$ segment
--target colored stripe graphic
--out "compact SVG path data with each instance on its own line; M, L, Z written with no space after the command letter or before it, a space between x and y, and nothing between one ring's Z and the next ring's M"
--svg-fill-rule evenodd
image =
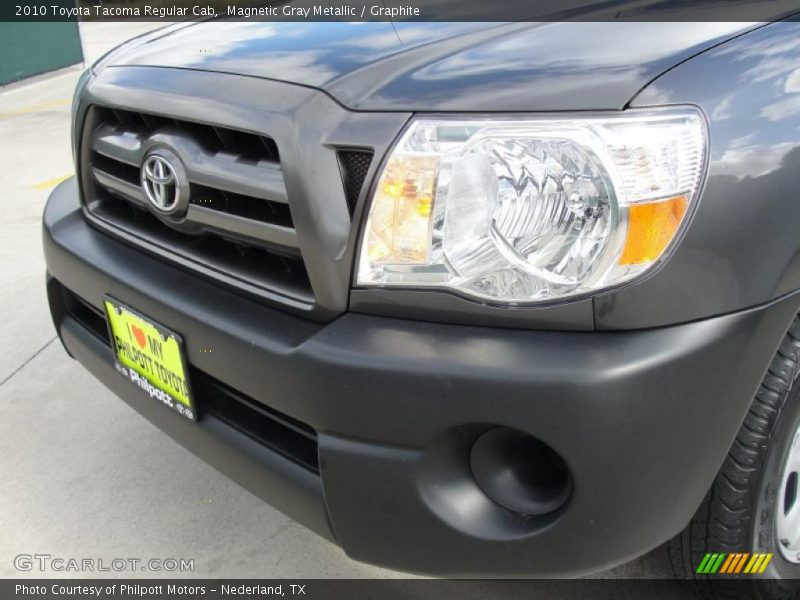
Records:
M741 555L737 553L727 554L728 557L722 567L719 571L719 573L728 573L732 572L738 564Z
M732 566L732 564L736 562L737 555L733 554L730 554L725 561L720 570L720 573L727 573Z
M696 571L696 573L701 574L707 573L706 568L709 562L710 562L711 554L707 553L706 553L703 559L698 567Z
M706 553L703 559L697 569L696 573L701 574L755 574L764 573L774 554L766 553L722 553Z
M707 574L716 574L727 555L724 553L708 553L705 557L697 571L698 573Z
M736 574L741 573L750 555L749 553L742 554L740 559L735 566L731 571L731 572Z
M773 554L769 553L771 554L766 554L764 555L764 559L760 566L758 573L764 573L768 565L772 559L773 558Z
M726 553L721 553L715 563L712 567L711 573L717 573L723 562L726 557Z
M758 554L754 554L743 572L748 574L754 572L754 569L757 569L758 565L762 562L763 556Z

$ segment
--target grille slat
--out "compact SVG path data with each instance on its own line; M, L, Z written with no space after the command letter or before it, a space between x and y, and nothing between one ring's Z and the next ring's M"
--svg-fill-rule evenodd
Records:
M313 306L314 298L293 222L276 144L269 137L169 117L120 109L108 109L95 106L90 111L84 133L84 162L86 205L90 214L120 233L127 240L185 265L194 264L198 271L250 291L262 289L268 299L280 298ZM190 189L189 204L184 215L175 218L160 214L149 203L140 184L140 169L150 149L165 145L180 158Z
M246 159L246 150L236 154L228 151L209 152L193 139L185 136L181 129L172 125L161 127L151 135L140 129L120 130L119 126L106 125L98 129L94 137L93 150L105 157L139 168L149 145L145 141L163 144L175 150L183 157L191 157L184 164L191 183L280 203L288 202L283 176L279 165L269 162L253 162Z
M130 165L138 167L141 163L142 155L142 147L141 138L147 134L145 130L130 130L120 131L116 128L106 127L101 127L97 132L94 138L93 149L100 154L108 158Z
M126 240L141 246L155 254L183 265L192 265L199 273L252 292L251 286L259 287L267 298L276 299L276 294L285 297L282 304L291 299L307 304L313 303L313 297L302 260L288 249L277 252L239 242L217 235L186 235L165 225L147 211L124 201L111 202L99 201L92 208L92 214L99 218L103 224L112 224Z
M186 217L193 222L203 226L209 231L213 231L220 234L231 234L242 240L257 243L265 242L265 237L277 245L289 248L294 248L300 250L295 229L267 223L257 223L250 219L201 206L190 205ZM269 232L265 236L265 229Z
M143 191L139 185L130 182L123 178L93 166L91 168L94 178L101 186L131 202L143 207L147 204Z

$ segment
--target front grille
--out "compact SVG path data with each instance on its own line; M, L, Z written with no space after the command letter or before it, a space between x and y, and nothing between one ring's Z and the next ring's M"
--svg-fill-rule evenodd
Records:
M197 408L201 419L205 415L212 415L273 451L315 473L319 472L316 431L308 425L272 409L238 392L204 372L190 365L190 378ZM65 313L90 333L111 349L111 341L104 313L58 283L60 289Z
M207 276L258 295L300 308L313 305L314 296L297 237L284 183L277 144L267 136L148 113L94 106L88 112L82 144L82 170L86 208L95 222L120 235L127 241ZM189 183L189 202L184 215L175 218L160 214L150 204L140 182L142 163L150 150L162 146L170 149L179 157Z

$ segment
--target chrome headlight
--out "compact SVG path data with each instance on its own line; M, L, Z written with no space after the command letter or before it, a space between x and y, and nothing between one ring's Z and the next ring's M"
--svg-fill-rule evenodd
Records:
M653 268L670 250L694 206L706 167L707 129L702 113L691 108L628 112L604 116L521 118L418 118L411 123L387 159L372 199L358 261L357 286L451 289L482 300L519 304L545 302L594 292L632 280Z

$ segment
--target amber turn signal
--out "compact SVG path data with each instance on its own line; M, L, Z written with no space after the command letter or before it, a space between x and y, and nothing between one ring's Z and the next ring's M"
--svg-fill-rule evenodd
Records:
M631 205L629 209L628 220L628 230L625 244L618 265L639 265L658 260L677 232L688 207L688 200L686 196L682 195L667 199Z

